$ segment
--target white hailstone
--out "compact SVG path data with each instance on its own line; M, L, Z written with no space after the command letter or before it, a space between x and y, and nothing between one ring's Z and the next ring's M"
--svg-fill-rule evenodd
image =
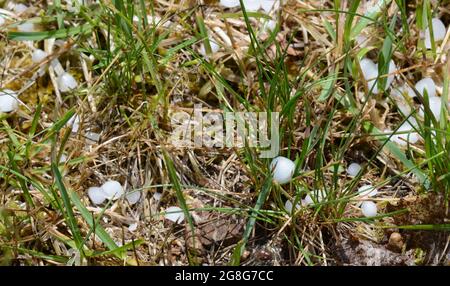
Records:
M308 206L314 204L314 200L312 198L308 193L303 200L301 202L303 206Z
M403 93L407 93L410 98L412 98L416 97L416 94L412 88L407 84L406 83L403 87Z
M216 42L210 38L209 41L211 49L211 54L213 54L217 53L220 49L220 45ZM201 44L199 53L204 56L207 56L206 49L204 45L205 44Z
M445 26L441 20L437 18L433 18L432 20L432 24L434 41L435 43L444 39L446 34L446 30ZM430 34L430 30L428 27L423 34L422 34L425 39L425 46L428 50L432 48L432 44Z
M105 182L101 187L107 199L117 200L118 199L124 194L124 191L120 183L116 181L112 180L108 180L110 181Z
M369 184L363 186L358 189L358 192L360 196L364 196L372 197L376 195L377 195L378 191L375 187Z
M184 220L184 214L181 208L175 206L171 206L171 207L166 208L164 217L166 219L179 224L183 222Z
M19 4L15 4L13 9L16 14L20 14L26 11L29 8L25 5L20 3Z
M20 32L33 32L34 30L34 24L30 22L25 22L25 23L18 25L17 28Z
M263 21L262 30L266 32L271 32L275 30L277 23L277 22L271 19Z
M86 132L84 135L84 137L88 140L92 141L93 142L99 142L100 138L100 134L95 132Z
M97 205L104 203L104 202L107 198L102 188L98 187L89 187L87 193L88 191L88 196L93 203Z
M436 95L436 87L435 83L432 78L423 78L416 83L415 88L423 97L424 95L426 90L429 97L435 97Z
M366 41L369 39L365 36L360 34L360 35L357 36L355 40L358 45L358 46L363 47L367 46L366 45Z
M258 11L261 6L261 0L243 0L243 3L245 8L247 12L254 12Z
M285 157L280 156L275 158L274 158L270 164L270 169L272 173L273 177L273 180L280 184L284 184L289 182L292 178L295 168L295 163L289 159Z
M364 77L368 84L368 91L372 90L372 93L377 94L378 94L378 88L376 83L376 79L378 75L378 70L377 66L372 60L365 58L360 61L361 72L362 71Z
M160 201L162 197L162 193L156 192L153 194L153 199L157 201Z
M131 232L137 231L136 230L138 226L138 223L133 223L129 225L128 230Z
M432 97L430 98L429 99L429 106L432 113L438 122L440 119L441 112L442 106L442 101L440 97ZM424 117L424 106L421 106L419 109L419 116Z
M411 112L411 108L404 96L405 93L408 93L408 97L409 96L410 89L412 93L414 93L410 87L406 85L405 85L399 88L393 88L391 93L391 97L392 97L397 107L401 112L401 113L405 115L409 115Z
M0 14L0 26L1 26L5 23L5 19L4 19L3 15Z
M389 88L389 87L394 80L395 78L395 73L397 70L397 66L396 66L394 61L392 59L389 63L388 76L386 85L385 89Z
M68 120L67 125L71 127L73 133L77 133L79 129L80 123L80 117L76 114L75 114Z
M352 177L356 177L361 170L362 169L361 165L360 165L356 163L352 163L348 166L347 170L347 174Z
M70 74L66 72L65 72L58 77L58 85L61 92L67 92L76 88L78 84L74 77Z
M125 196L127 200L130 204L131 205L133 205L137 203L141 197L141 192L139 191L130 191L132 192L128 192Z
M67 155L63 154L62 154L59 160L59 163L65 163L67 160Z
M40 49L35 49L32 54L32 62L35 63L39 63L47 57L49 55L46 52Z
M6 113L14 111L18 109L19 105L19 103L17 99L18 95L16 92L8 89L4 89L6 90L0 91L0 112L2 112Z
M396 133L397 134L392 135L391 139L390 140L398 144L403 146L407 145L408 141L410 142L408 143L415 144L420 139L419 134L415 131L413 126L418 124L417 123L414 118L410 118L409 120L404 122L398 129Z
M304 199L302 201L302 205L304 206L308 206L316 203L320 203L326 196L325 191L323 190L315 190L311 193L306 195Z
M289 200L288 199L285 203L284 207L285 209L288 213L292 213L293 207L293 203ZM300 209L300 204L297 203L295 209L298 210Z
M260 0L260 6L264 11L268 13L274 10L278 9L280 2L279 4L279 0Z
M374 202L370 201L365 201L361 204L361 208L362 214L366 217L373 217L377 215L377 206Z
M240 6L240 1L238 0L220 0L220 4L225 7L228 8L232 8Z

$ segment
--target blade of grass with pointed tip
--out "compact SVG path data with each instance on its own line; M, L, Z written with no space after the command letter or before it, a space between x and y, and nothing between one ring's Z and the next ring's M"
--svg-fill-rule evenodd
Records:
M255 207L251 210L251 214L249 219L246 225L243 237L239 243L236 246L233 253L231 264L237 267L240 263L240 259L245 249L245 247L252 232L256 222L256 213L261 209L269 194L271 190L272 182L272 178L270 175L266 180L256 202Z
M66 188L63 181L59 170L56 164L52 162L52 171L55 178L56 183L60 191L61 196L64 204L65 211L65 215L67 223L72 232L73 237L76 243L77 249L82 252L83 244L83 239L76 219L74 214L72 205Z

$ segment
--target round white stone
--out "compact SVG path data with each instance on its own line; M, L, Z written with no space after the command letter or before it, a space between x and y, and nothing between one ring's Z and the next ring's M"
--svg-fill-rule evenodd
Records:
M429 78L424 78L420 80L416 83L415 88L423 97L425 93L425 89L426 90L429 98L437 96L436 95L436 87L435 83L432 78L427 77Z
M141 196L141 192L139 191L129 191L125 196L127 200L130 204L130 205L134 205L135 204L140 200Z
M32 62L35 63L39 63L47 57L49 55L46 52L40 49L35 49L32 54Z
M166 219L179 224L183 222L184 220L184 214L182 209L178 207L174 206L170 206L172 207L168 207L165 211L165 216L164 214L165 219Z
M372 197L376 195L377 195L378 191L375 187L369 184L370 185L365 185L359 188L358 191L359 195L361 196L365 196Z
M18 109L19 105L19 103L17 99L18 96L16 92L8 89L7 89L0 91L0 112L2 112L6 113L14 111Z
M116 181L112 180L108 180L110 181L105 182L101 187L107 199L117 200L118 199L124 194L124 191L120 183Z
M273 177L273 180L280 184L284 184L289 182L292 178L295 168L295 163L289 159L285 157L280 156L275 158L274 158L270 164L270 169L272 173Z
M74 77L70 74L66 72L65 72L58 77L58 85L61 92L67 92L76 88L77 86L77 82Z
M87 193L88 191L88 196L93 203L97 205L104 203L104 202L106 199L106 197L104 191L99 187L89 187Z
M362 214L366 217L375 217L377 214L377 206L374 202L370 201L365 201L361 204L361 208Z
M220 4L225 7L228 8L232 8L240 6L240 1L238 0L220 0Z
M356 163L352 163L348 166L347 170L347 174L352 177L356 177L361 170L361 165L360 165Z

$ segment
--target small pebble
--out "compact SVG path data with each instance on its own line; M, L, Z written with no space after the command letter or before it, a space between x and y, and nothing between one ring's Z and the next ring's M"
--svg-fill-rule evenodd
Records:
M356 177L361 170L361 165L360 165L356 163L352 163L348 166L347 170L347 174L352 177Z
M272 173L274 181L280 184L285 184L291 181L295 168L295 163L289 159L285 157L280 156L275 158L274 158L270 164L270 169Z
M400 233L396 232L393 232L390 236L389 238L388 245L395 250L399 251L402 249L404 242L403 244L403 239Z
M88 191L88 196L93 203L97 205L103 204L106 199L106 196L102 188L98 187L89 187L87 193Z
M165 211L165 216L164 214L165 219L166 219L179 224L183 222L184 220L184 214L182 209L178 207L174 206L170 206L172 207L168 207Z
M375 217L377 214L377 206L374 202L370 201L365 201L361 204L361 208L362 214L366 217Z
M106 198L109 199L116 200L120 198L124 193L124 191L121 184L118 182L113 180L109 180L102 185L101 188L105 194Z

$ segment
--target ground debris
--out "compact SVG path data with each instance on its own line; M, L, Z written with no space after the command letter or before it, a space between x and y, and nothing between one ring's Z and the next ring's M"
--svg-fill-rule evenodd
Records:
M408 251L404 254L400 254L389 250L383 245L379 245L375 243L365 240L354 240L345 238L341 241L339 246L336 247L335 258L338 265L370 266L410 266L415 265L414 259L413 250Z

